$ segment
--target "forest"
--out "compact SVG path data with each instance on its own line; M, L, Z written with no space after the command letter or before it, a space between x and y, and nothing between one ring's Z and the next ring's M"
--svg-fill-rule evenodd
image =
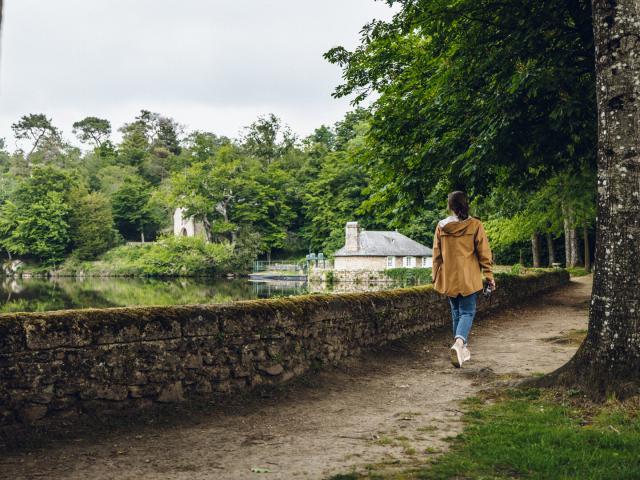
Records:
M374 21L363 28L361 44L351 52L339 46L325 53L325 59L343 69L343 81L333 95L353 98L353 110L332 126L321 125L308 137L300 137L275 114L262 115L233 139L203 131L188 131L175 119L145 109L114 133L111 121L97 116L77 120L70 135L59 131L54 120L41 113L26 114L12 125L16 148L0 143L0 245L3 257L25 259L48 268L71 262L128 256L137 261L139 274L247 270L254 259L300 257L309 252L331 253L342 245L345 221L357 220L367 229L397 230L430 246L436 221L445 214L446 192L457 188L469 192L473 214L485 221L497 263L542 266L554 263L590 268L594 239L596 180L596 103L591 7L582 2L523 2L521 9L496 4L493 10L446 7L437 2L414 8L409 5L390 21ZM207 240L171 238L171 214L179 206L204 225ZM126 248L125 242L147 242L145 248ZM179 262L180 270L151 266Z
M369 115L364 109L357 109L332 127L321 126L309 137L300 140L275 114L262 117L244 129L241 138L231 139L206 132L187 132L176 120L146 110L119 130L122 140L118 143L112 142L112 125L106 118L90 117L75 122L72 130L79 147L66 139L50 118L42 114L27 114L13 124L14 135L23 147L10 154L4 147L0 152L0 242L5 258L27 258L44 265L58 265L66 259L93 260L125 242L143 243L158 240L171 250L212 250L215 258L235 258L235 268L245 269L259 255L302 255L311 249L329 251L341 247L344 223L355 215L364 198L367 179L361 156ZM205 226L206 241L172 238L172 214L176 207L182 207Z

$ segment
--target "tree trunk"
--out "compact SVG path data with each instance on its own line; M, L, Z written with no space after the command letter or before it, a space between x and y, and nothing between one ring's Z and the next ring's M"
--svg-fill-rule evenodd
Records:
M144 243L145 243L144 231L142 231L140 232L141 238L141 242Z
M579 246L578 233L577 229L573 228L571 231L571 237L572 259L572 268L582 264L581 255Z
M591 267L590 248L588 231L588 227L585 225L583 228L583 232L584 254L584 267L587 272L591 272Z
M541 268L541 252L540 239L538 233L534 233L531 238L532 249L533 267L536 268Z
M538 383L577 386L598 399L612 393L622 397L637 394L640 390L640 289L637 282L640 277L640 150L640 83L636 79L640 78L640 5L637 0L592 0L596 54L596 77L598 112L598 204L594 282L589 315L589 327L586 339L570 362Z
M567 268L575 267L580 263L580 259L577 233L574 226L575 218L574 212L572 208L563 202L562 205L565 239L565 264Z
M582 255L580 252L580 242L578 239L578 229L575 228L571 230L571 248L573 251L573 267L577 267L578 265L582 265Z
M565 265L567 268L571 267L573 263L573 259L571 237L571 225L568 212L566 208L563 203L562 209L563 213L564 234L565 246Z
M211 223L206 215L203 215L202 219L205 235L207 242L211 242L213 237L212 232L212 227Z
M546 235L548 251L549 265L550 268L556 261L555 254L555 250L553 242L553 238L551 234L547 233Z

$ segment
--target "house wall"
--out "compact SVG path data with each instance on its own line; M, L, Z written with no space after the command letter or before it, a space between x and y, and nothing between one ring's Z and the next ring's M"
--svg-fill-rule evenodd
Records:
M387 269L387 257L373 256L354 256L352 257L335 257L334 262L334 269L340 271L378 271ZM396 256L394 268L403 268L403 256ZM419 256L414 258L416 259L415 268L422 268L422 257ZM432 263L431 257L427 257L427 267L431 267Z
M364 270L377 271L386 269L386 257L368 256L355 256L351 257L335 257L334 262L334 270Z

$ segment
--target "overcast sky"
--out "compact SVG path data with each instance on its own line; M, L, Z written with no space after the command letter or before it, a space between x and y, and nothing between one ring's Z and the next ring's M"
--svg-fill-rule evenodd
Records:
M340 80L340 70L323 59L322 54L335 45L354 47L358 42L360 28L373 18L388 18L390 9L383 2L368 0L5 0L0 67L0 138L5 138L10 149L15 147L9 126L24 114L42 112L51 117L68 139L72 138L71 123L90 115L110 119L115 129L132 119L143 108L173 117L189 130L198 129L234 137L259 115L274 112L301 135L310 134L316 126L337 122L350 107L347 99L335 100L330 95Z

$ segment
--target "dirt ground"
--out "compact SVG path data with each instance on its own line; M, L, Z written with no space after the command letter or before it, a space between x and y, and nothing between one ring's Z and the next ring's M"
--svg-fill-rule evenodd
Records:
M584 277L534 303L502 312L496 316L481 318L474 327L470 341L472 360L461 369L454 369L448 361L449 333L443 332L396 343L348 361L339 367L328 369L262 398L252 398L237 405L213 406L184 421L174 421L164 424L135 423L112 433L78 433L62 440L0 453L0 479L144 480L153 479L189 480L210 479L321 479L333 474L366 468L366 464L406 465L421 461L446 449L446 438L462 431L460 401L497 380L551 371L568 360L576 349L576 343L561 341L567 336L576 336L576 331L586 329L591 277Z

